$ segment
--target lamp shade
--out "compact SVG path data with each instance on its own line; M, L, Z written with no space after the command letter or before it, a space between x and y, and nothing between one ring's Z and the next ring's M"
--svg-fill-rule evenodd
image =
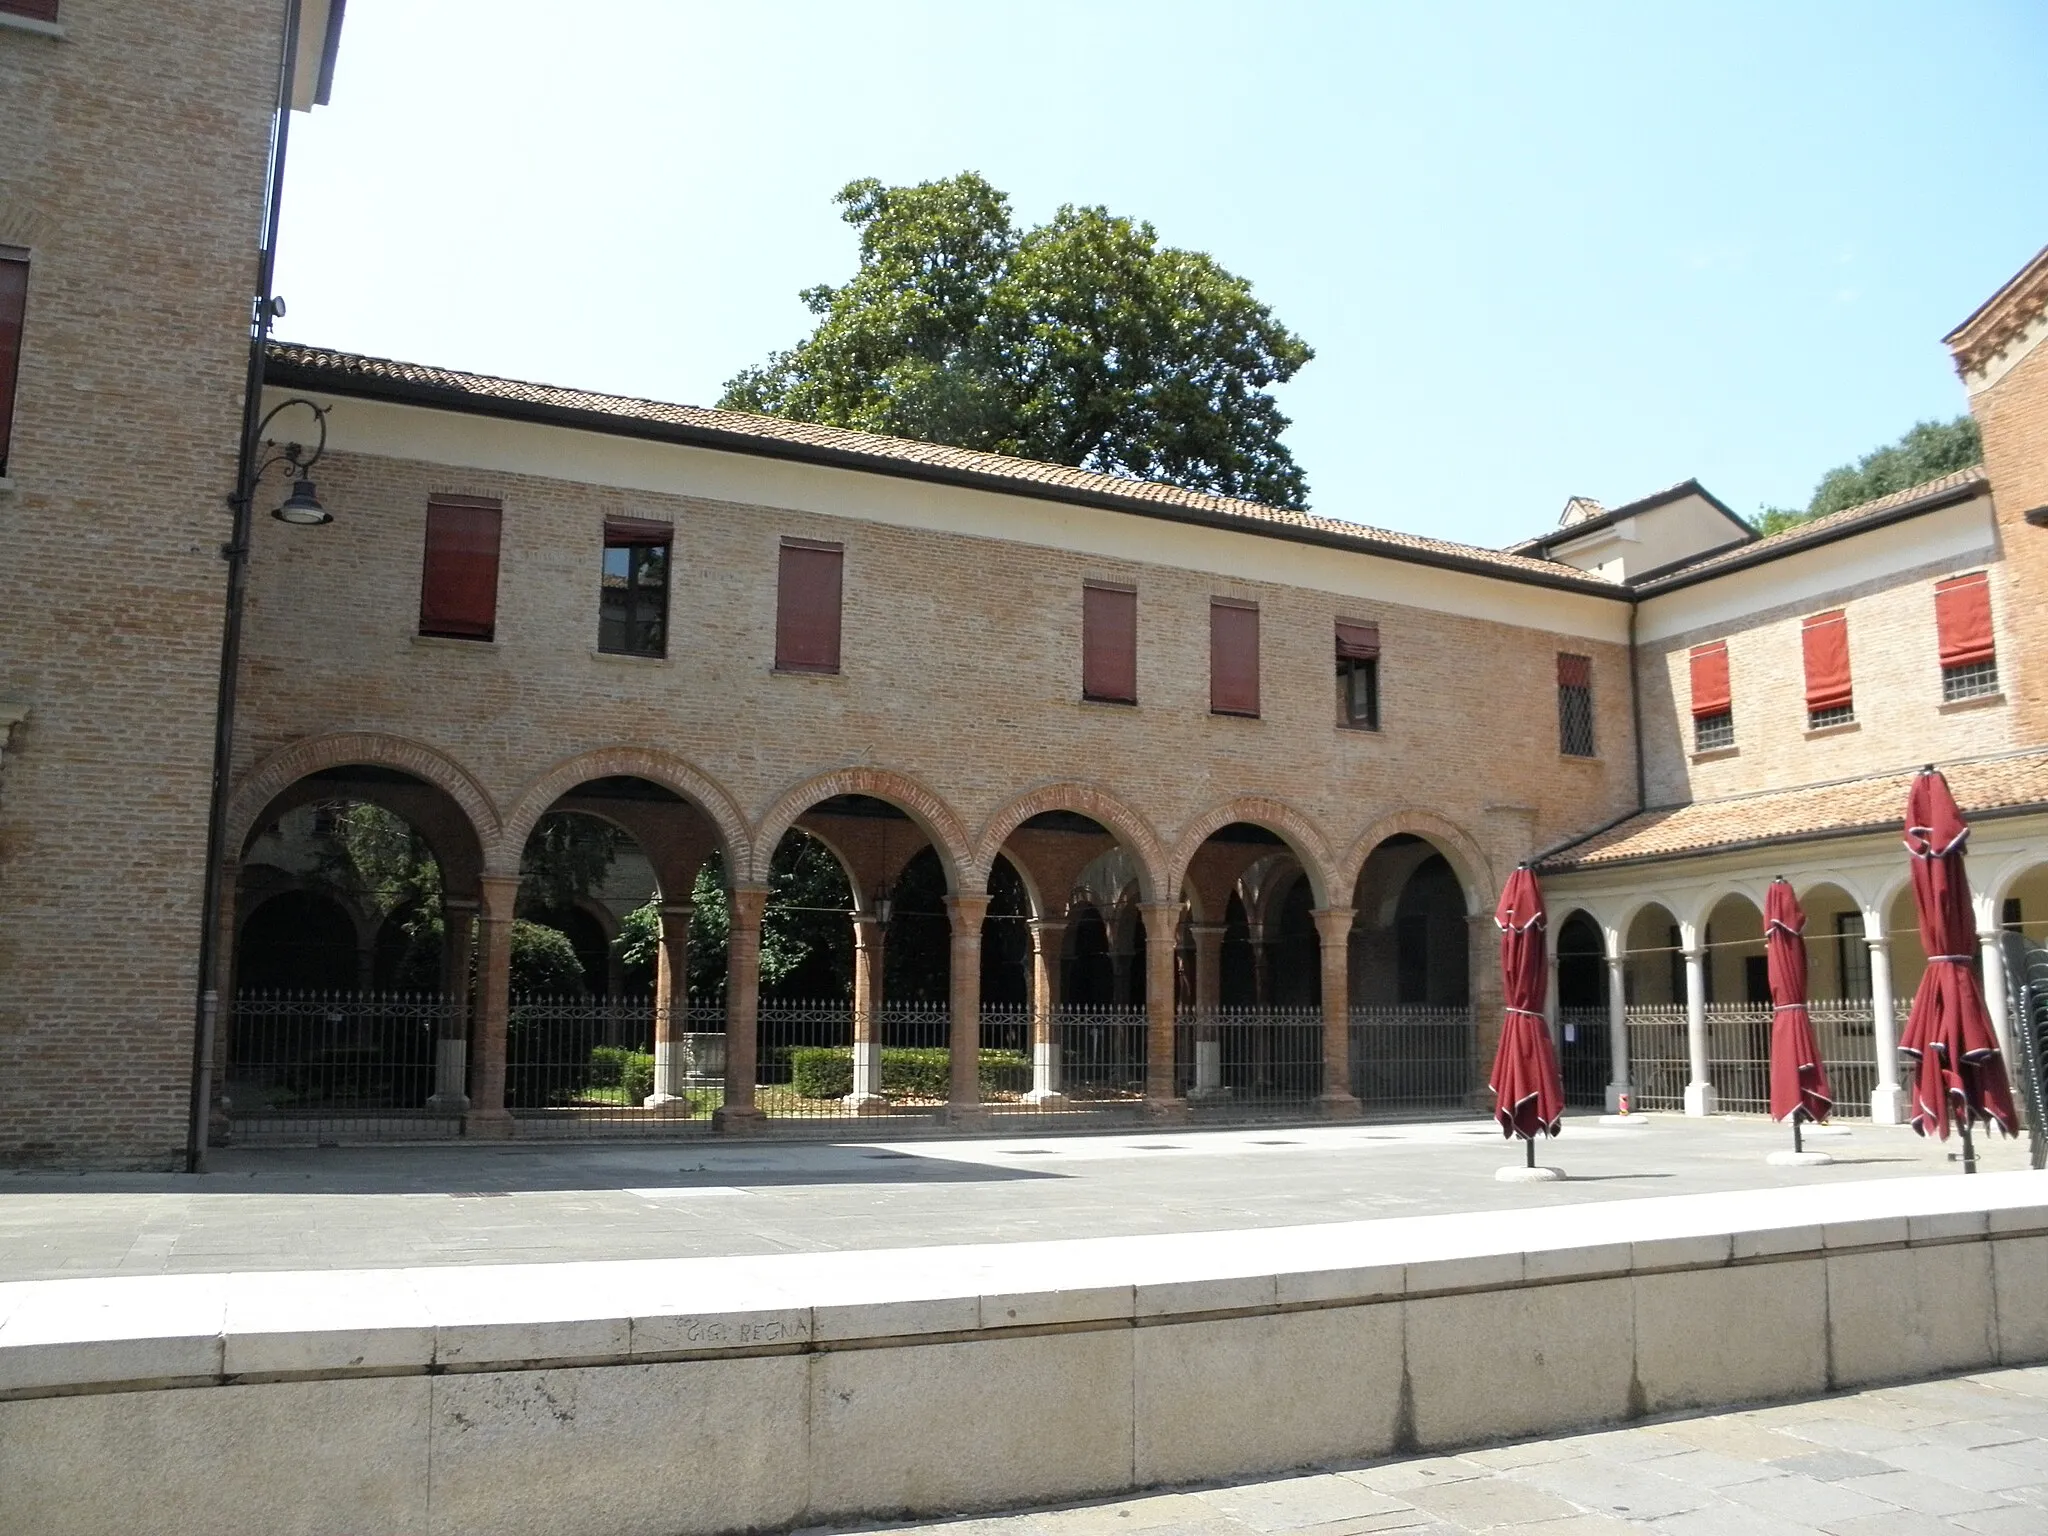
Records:
M273 516L286 523L303 526L323 525L332 521L332 515L318 501L315 484L308 478L300 478L295 481L291 494L273 511Z

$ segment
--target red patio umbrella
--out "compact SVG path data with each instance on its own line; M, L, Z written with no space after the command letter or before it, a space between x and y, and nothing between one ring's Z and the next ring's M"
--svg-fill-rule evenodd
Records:
M1914 1062L1912 1123L1916 1132L1947 1138L1952 1117L1963 1134L1966 1172L1976 1171L1969 1132L1975 1123L1993 1122L2007 1135L2017 1134L2017 1120L2006 1072L1973 961L1975 925L1962 852L1969 832L1944 777L1930 766L1917 775L1909 792L1905 833L1922 942L1928 958L1899 1049Z
M1543 1010L1546 990L1545 914L1541 893L1532 869L1522 864L1511 874L1494 915L1502 933L1500 950L1504 985L1505 1018L1488 1086L1496 1097L1495 1114L1505 1137L1519 1135L1528 1142L1528 1162L1534 1166L1533 1138L1539 1133L1558 1135L1564 1098L1560 1072Z
M1807 959L1803 937L1806 920L1790 884L1781 877L1773 881L1767 893L1765 937L1769 988L1773 1004L1770 1050L1770 1113L1774 1120L1792 1119L1795 1151L1800 1150L1800 1121L1825 1122L1833 1108L1832 1094L1807 1009Z

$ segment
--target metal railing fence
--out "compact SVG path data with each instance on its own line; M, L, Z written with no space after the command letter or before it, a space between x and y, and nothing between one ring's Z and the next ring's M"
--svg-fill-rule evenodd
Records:
M1769 1005L1723 1004L1706 1007L1708 1077L1720 1113L1766 1115L1769 1110L1769 1049L1773 1010ZM1643 1111L1682 1112L1690 1074L1686 1011L1683 1005L1632 1006L1627 1013L1632 1108ZM1822 1000L1808 1004L1835 1103L1836 1118L1868 1118L1878 1065L1870 1044L1874 1031L1872 1005L1866 1000Z
M2011 1073L2015 1097L2027 1127L2031 1167L2048 1170L2048 950L2017 931L2005 933L2001 947L2007 975L2010 1029L2015 1057Z
M1322 1018L1319 1008L1225 1008L1179 1015L1175 1027L1175 1092L1195 1107L1238 1105L1268 1107L1311 1103L1321 1094L1323 1077Z
M1352 1090L1367 1113L1460 1111L1471 1107L1473 1093L1483 1086L1483 1074L1477 1059L1477 1020L1470 1007L1360 1006L1348 1011Z
M710 1038L724 1026L721 1006L690 1004L688 1025L670 1048L679 1055L683 1092L657 1095L656 1037L659 1008L652 997L609 998L522 995L510 999L506 1049L506 1107L521 1123L521 1134L569 1138L674 1129L680 1121L706 1123L722 1096L722 1084L714 1085L706 1060Z
M289 991L247 991L236 996L225 1021L222 1095L234 1137L242 1139L355 1137L380 1134L455 1135L455 1119L430 1109L437 1039L460 1033L465 1015L463 1001L429 993Z

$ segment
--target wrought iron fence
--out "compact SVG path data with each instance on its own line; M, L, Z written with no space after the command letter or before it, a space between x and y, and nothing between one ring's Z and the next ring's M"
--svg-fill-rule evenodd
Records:
M506 1054L506 1105L520 1124L521 1136L573 1137L673 1131L694 1122L704 1129L722 1096L722 1007L692 1003L686 1028L673 1033L665 1062L657 1057L658 1006L651 997L614 998L514 995L509 1006Z
M1871 1001L1850 999L1812 1001L1808 1008L1834 1100L1833 1119L1868 1119L1878 1078L1878 1064L1874 1050L1874 1010Z
M233 1135L238 1139L320 1139L382 1135L426 1137L456 1135L459 1122L433 1105L436 1040L462 1035L464 1004L438 994L289 991L249 991L236 996L226 1022L222 1092Z
M1773 1009L1768 1005L1710 1005L1705 1009L1708 1075L1720 1113L1766 1115L1769 1110L1769 1054ZM1682 1111L1690 1072L1685 1008L1681 1005L1630 1008L1627 1012L1632 1105L1638 1110ZM1878 1065L1869 1043L1875 1030L1871 1003L1857 1000L1815 1000L1808 1005L1839 1119L1868 1118Z
M1558 1013L1557 1046L1567 1108L1605 1107L1606 1089L1612 1075L1612 1060L1608 1045L1610 1022L1606 1008L1561 1008Z
M1267 1008L1226 1008L1183 1016L1175 1022L1175 1091L1193 1106L1274 1106L1309 1103L1321 1096L1323 1079L1322 1016L1319 1008Z
M1684 1090L1690 1076L1686 1011L1683 1005L1641 1005L1629 1007L1626 1013L1632 1108L1639 1111L1683 1112Z
M1468 1108L1474 1091L1482 1085L1478 1069L1476 1020L1470 1008L1435 1008L1411 1006L1359 1006L1348 1012L1352 1087L1366 1113L1458 1111Z
M1134 1104L1144 1098L1147 1024L1144 1009L1135 1007L1057 1009L1053 1020L1057 1063L1057 1088L1070 1106L1097 1107Z
M2016 1100L2027 1123L2031 1166L2037 1170L2048 1168L2048 950L2015 931L2004 934L2002 951L2007 971L2011 1034L2015 1056L2012 1075Z

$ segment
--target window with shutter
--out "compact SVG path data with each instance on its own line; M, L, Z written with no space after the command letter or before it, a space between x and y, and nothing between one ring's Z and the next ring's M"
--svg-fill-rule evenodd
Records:
M498 499L451 496L432 496L427 509L419 627L421 635L482 640L494 640L502 507Z
M1260 714L1259 679L1259 613L1256 603L1226 598L1211 598L1211 713L1256 717Z
M33 20L54 23L58 20L60 0L0 0L0 11Z
M1109 583L1085 582L1083 589L1083 635L1082 694L1090 701L1136 704L1136 588Z
M1696 751L1710 751L1734 745L1731 691L1727 641L1716 641L1691 648L1690 657L1691 712L1694 723Z
M783 538L780 549L775 669L782 672L833 674L840 672L843 544L793 538Z
M649 520L614 518L605 521L605 540L601 572L599 649L605 653L651 657L665 656L669 571L673 530L670 524Z
M1556 657L1560 751L1566 756L1595 757L1592 703L1592 664L1589 656L1559 652Z
M1379 730L1379 685L1378 673L1380 644L1377 622L1338 620L1335 626L1335 661L1339 725L1352 729Z
M1980 571L1936 583L1935 594L1939 660L1942 671L1944 703L1998 694L1999 680L1987 573Z
M1854 723L1853 696L1845 610L1835 610L1806 618L1802 625L1802 648L1809 730Z
M0 246L0 478L7 477L17 380L24 323L28 267L26 255Z

